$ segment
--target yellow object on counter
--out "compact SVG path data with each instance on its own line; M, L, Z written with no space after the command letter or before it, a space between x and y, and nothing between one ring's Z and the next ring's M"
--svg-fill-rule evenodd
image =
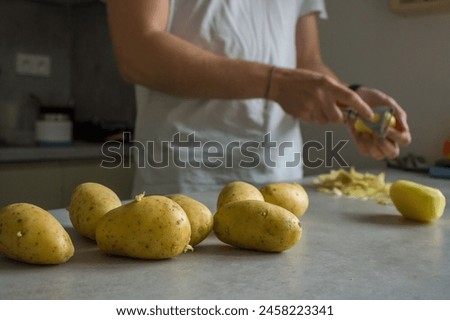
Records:
M267 202L256 200L244 200L229 203L219 208L214 217L214 231L218 239L225 243L236 247L266 252L282 252L294 246L300 241L302 234L302 227L298 218L288 210L276 205Z
M398 211L406 218L407 218L423 222L431 222L440 218L444 211L446 203L446 199L440 190L438 189L410 181L404 180L398 180L393 183L390 189L390 195L393 202Z
M191 229L191 238L189 244L193 247L200 243L209 235L212 230L213 226L213 216L211 212L207 206L200 202L188 196L181 194L173 194L171 195L167 195L168 198L176 202L185 212L187 216L190 223Z
M233 181L224 186L218 196L217 203L217 209L219 209L226 204L238 201L247 200L255 200L264 201L264 198L259 189L249 183L242 181Z
M307 194L304 188L300 184L296 183L272 183L264 186L259 190L263 196L265 201L282 207L290 211L299 218L304 215L309 205L309 199Z
M190 223L187 216L182 207L172 200L164 196L153 195L145 197L143 194L136 196L134 201L123 205L108 212L99 220L96 230L96 239L98 247L104 252L111 255L116 255L142 259L164 259L174 257L192 248L189 244L191 233Z
M390 184L385 182L385 174L383 173L376 175L369 173L363 173L357 172L353 167L348 171L343 169L333 170L328 174L319 175L313 182L319 185L317 191L340 196L346 196L348 197L374 201L380 204L391 204L392 202L389 195Z
M69 235L59 221L49 212L37 206L27 203L16 203L6 206L0 210L0 252L10 258L15 260L32 264L39 264L43 265L52 264L60 264L69 260L73 255L75 250L71 239Z
M121 201L115 192L102 184L90 182L86 182L79 185L73 190L70 203L68 208L69 216L73 226L78 233L85 237L95 240L95 234L98 221L109 211L118 207L121 206Z

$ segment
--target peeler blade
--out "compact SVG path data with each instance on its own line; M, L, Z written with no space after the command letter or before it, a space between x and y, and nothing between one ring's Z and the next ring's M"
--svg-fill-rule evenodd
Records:
M394 111L392 107L386 106L379 106L372 109L375 114L375 118L379 120L374 122L368 121L360 117L357 112L352 109L347 109L347 118L354 120L358 119L363 122L366 127L370 129L378 136L382 139L386 137L389 126L390 126L391 120L394 115Z

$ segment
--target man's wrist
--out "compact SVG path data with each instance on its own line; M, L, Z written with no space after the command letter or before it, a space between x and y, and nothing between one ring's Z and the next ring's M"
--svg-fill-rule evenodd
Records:
M266 88L264 96L264 99L269 100L267 99L271 99L271 93L272 85L274 74L276 70L276 67L274 66L272 66L269 72L269 75L267 81Z

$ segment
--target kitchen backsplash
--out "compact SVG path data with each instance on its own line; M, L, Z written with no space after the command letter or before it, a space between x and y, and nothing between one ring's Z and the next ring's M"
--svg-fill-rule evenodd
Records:
M119 122L132 127L134 120L134 91L132 86L126 83L120 78L115 63L108 32L105 4L98 2L92 2L75 5L57 5L25 0L0 0L0 111L14 103L23 103L31 92L48 105L73 105L75 109L75 119L81 121ZM22 75L16 73L16 58L18 53L45 55L51 58L51 72L49 77Z
M23 0L0 0L0 67L3 71L0 75L0 101L20 99L31 91L51 103L66 103L70 97L71 46L72 44L70 22L63 7L45 5ZM52 74L48 77L41 77L20 75L16 73L16 56L18 53L45 54L51 56Z

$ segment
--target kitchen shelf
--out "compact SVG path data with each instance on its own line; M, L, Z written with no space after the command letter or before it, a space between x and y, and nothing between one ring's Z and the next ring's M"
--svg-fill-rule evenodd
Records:
M390 6L392 11L399 14L408 16L429 14L450 13L450 0L390 0Z
M50 161L87 159L105 159L105 154L102 149L103 143L93 143L78 141L76 141L70 145L58 147L48 146L0 146L0 164L11 163L24 163ZM122 145L117 145L118 151L119 152L126 156L130 155L132 144L124 144ZM113 155L107 157L109 158Z

